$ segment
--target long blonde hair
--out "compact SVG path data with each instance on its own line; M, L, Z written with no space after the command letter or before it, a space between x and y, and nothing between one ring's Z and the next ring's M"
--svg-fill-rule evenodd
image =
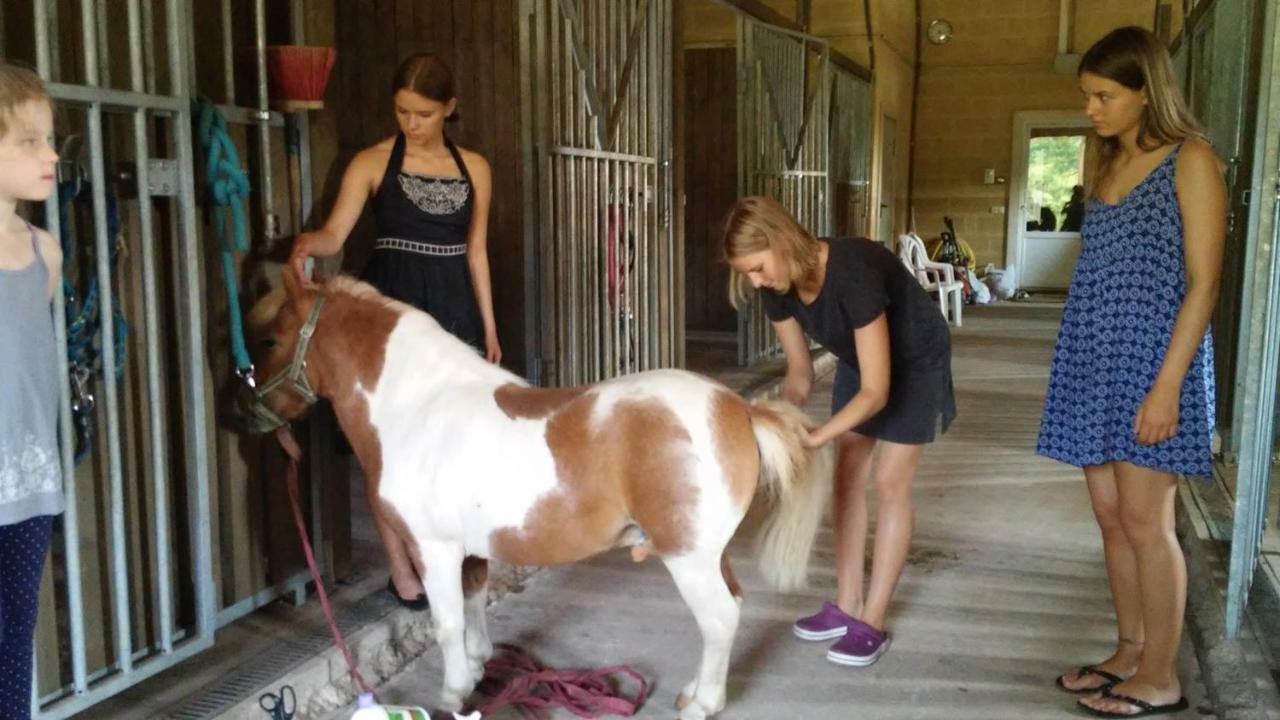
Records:
M0 138L9 132L14 113L23 105L31 101L42 101L52 103L42 80L32 70L7 62L0 62Z
M1082 57L1077 74L1089 73L1114 81L1131 90L1145 93L1147 100L1137 138L1138 147L1146 151L1192 138L1205 139L1203 128L1191 113L1183 96L1166 47L1148 30L1134 25L1114 30L1095 43ZM1106 177L1119 150L1118 137L1102 138L1097 142L1095 171L1089 181L1089 195L1096 193L1100 181Z
M814 271L819 263L821 247L812 234L797 222L781 203L768 196L747 196L736 203L726 218L723 239L724 259L729 260L767 250L774 252L788 267L788 286L776 289L783 294ZM737 309L749 298L754 289L745 275L732 271L729 286L729 301Z

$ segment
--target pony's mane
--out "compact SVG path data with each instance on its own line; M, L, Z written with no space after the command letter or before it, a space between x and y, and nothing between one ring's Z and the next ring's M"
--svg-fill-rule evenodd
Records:
M338 275L326 281L322 286L324 291L329 294L343 294L357 299L375 302L382 306L398 310L404 308L405 304L385 296L380 293L370 284L348 275Z

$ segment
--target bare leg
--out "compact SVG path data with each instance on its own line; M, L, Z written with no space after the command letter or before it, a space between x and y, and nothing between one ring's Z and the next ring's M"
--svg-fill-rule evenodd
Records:
M862 613L864 602L863 588L867 526L867 485L870 476L875 439L850 432L838 439L834 489L835 504L833 521L834 526L837 574L837 605L848 615L857 617Z
M1174 530L1174 507L1176 492L1176 479L1174 475L1117 461L1114 468L1120 501L1121 524L1135 556L1145 639L1142 655L1134 676L1114 687L1113 692L1134 697L1155 705L1177 702L1182 692L1176 672L1176 660L1181 638L1186 596L1186 572L1185 561ZM1125 713L1136 710L1132 705L1115 699L1092 696L1081 701L1098 710Z
M423 594L424 587L415 569L405 542L401 538L383 518L376 508L373 512L374 522L387 554L389 573L398 595L405 600L412 600Z
M1119 493L1112 463L1084 468L1093 511L1102 535L1106 568L1118 625L1118 637L1116 650L1111 656L1092 666L1098 669L1121 677L1128 677L1134 673L1142 654L1144 636L1138 572L1133 550L1121 522ZM1074 669L1061 676L1063 686L1072 691L1098 688L1108 683L1107 679L1091 674L1081 675Z
M909 552L914 522L914 505L912 495L912 484L924 445L908 445L881 441L881 450L876 475L877 499L877 523L871 579L865 607L860 619L875 628L884 631L890 600L898 582Z

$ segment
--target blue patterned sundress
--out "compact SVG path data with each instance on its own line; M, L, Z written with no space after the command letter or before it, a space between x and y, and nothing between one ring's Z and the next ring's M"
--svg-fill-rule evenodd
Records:
M1186 291L1182 220L1176 194L1175 171L1179 145L1136 187L1115 206L1092 199L1081 231L1083 247L1071 282L1054 354L1036 453L1079 467L1122 461L1167 472L1204 477L1211 476L1211 441L1214 425L1215 390L1212 337L1207 330L1182 383L1177 435L1158 445L1138 445L1133 427L1135 416L1161 368Z

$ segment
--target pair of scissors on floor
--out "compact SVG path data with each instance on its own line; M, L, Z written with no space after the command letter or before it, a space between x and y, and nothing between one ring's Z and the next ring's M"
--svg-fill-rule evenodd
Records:
M260 696L259 701L260 707L266 711L270 720L293 720L296 710L296 696L292 686L285 684L281 689L279 695L268 692Z

